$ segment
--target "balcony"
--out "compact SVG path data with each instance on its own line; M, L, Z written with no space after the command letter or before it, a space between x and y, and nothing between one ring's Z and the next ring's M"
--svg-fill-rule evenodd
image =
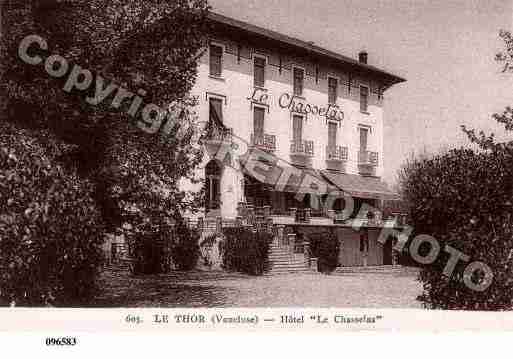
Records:
M232 146L233 141L232 138L233 132L231 128L227 128L219 126L209 126L202 137L202 143L205 145L208 152L211 156L215 155L222 147L227 146Z
M308 141L304 140L300 141L296 141L292 140L291 142L290 151L291 160L294 164L302 166L311 166L311 160L314 155L314 145L313 141Z
M359 170L360 174L365 175L375 175L375 169L379 163L379 156L378 152L366 151L359 151L358 156L358 162Z
M328 169L343 171L344 166L348 159L348 148L344 146L326 146L326 164Z
M291 155L295 155L309 157L313 157L314 155L314 145L313 141L304 140L302 141L296 141L292 140L290 149Z
M251 134L251 146L267 152L274 152L276 149L276 135L262 134L254 135L256 134Z

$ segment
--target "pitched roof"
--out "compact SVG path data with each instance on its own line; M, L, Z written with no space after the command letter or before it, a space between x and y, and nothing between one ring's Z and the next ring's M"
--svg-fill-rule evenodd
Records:
M256 36L267 40L276 42L282 45L304 53L310 56L314 56L335 62L336 64L351 68L356 71L376 76L385 81L388 86L398 83L406 81L405 79L393 74L380 69L374 66L362 63L354 59L320 47L308 42L292 37L267 29L245 22L216 13L210 11L209 18L213 24L230 31L233 36L248 35Z

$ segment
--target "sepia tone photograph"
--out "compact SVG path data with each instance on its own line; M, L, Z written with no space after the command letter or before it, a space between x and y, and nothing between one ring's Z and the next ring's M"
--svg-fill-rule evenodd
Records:
M513 5L510 0L357 0L32 0L2 0L0 4L0 307L11 308L343 308L491 311L513 310Z

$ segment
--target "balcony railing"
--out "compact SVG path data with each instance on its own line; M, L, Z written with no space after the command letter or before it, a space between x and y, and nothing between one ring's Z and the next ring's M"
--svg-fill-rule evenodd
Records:
M276 149L276 137L275 135L263 134L252 134L251 137L251 145L262 150L270 152L274 152Z
M314 155L314 145L313 141L304 140L302 141L296 141L292 140L290 149L291 155L300 155L309 157L313 157Z
M348 148L344 146L327 146L326 149L326 158L327 160L338 161L342 161L344 162L348 160Z
M358 156L358 164L361 165L371 166L375 167L378 166L379 160L378 152L366 151L359 151Z
M233 129L229 128L224 128L215 126L211 126L206 132L204 136L204 140L206 141L227 142L232 142Z

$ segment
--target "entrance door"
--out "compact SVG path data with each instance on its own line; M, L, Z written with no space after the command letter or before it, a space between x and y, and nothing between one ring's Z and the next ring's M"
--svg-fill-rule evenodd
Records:
M393 263L393 258L392 260L393 252L392 254L393 248L392 250L393 245L392 240L390 237L385 243L383 246L383 264L386 265L392 265Z

